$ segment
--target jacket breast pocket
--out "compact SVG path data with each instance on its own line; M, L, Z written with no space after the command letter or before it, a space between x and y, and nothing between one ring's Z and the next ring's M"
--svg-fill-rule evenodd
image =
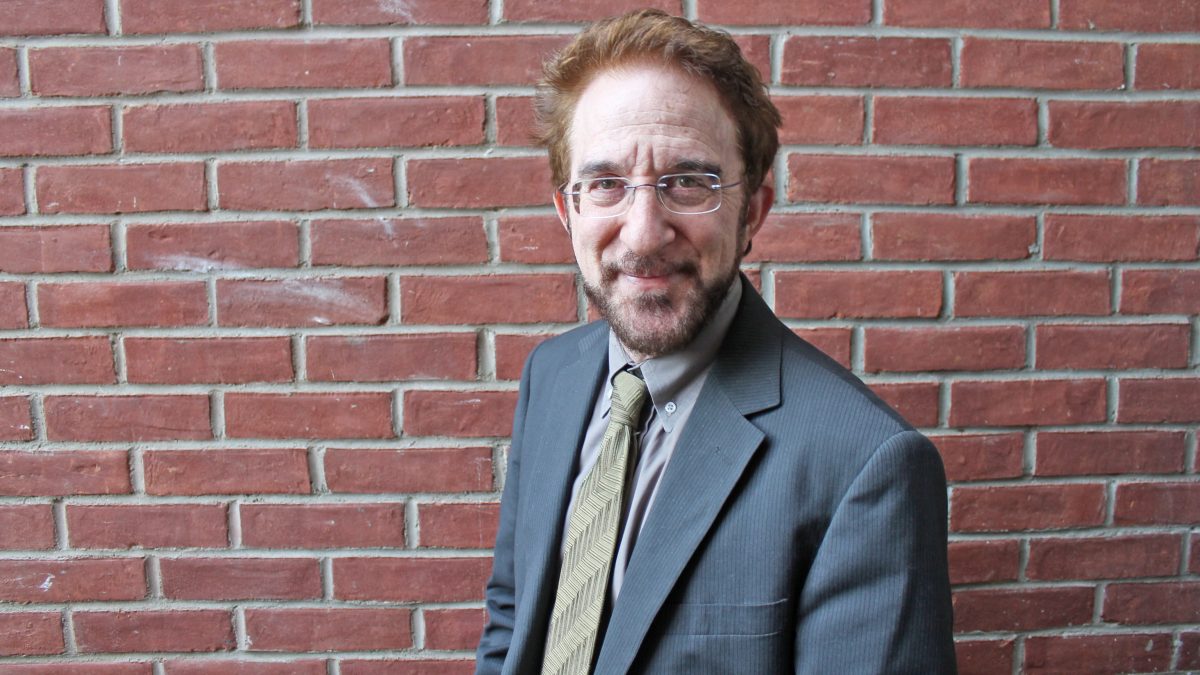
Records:
M782 632L788 628L788 601L786 599L765 603L683 603L666 605L670 618L666 623L665 634L670 635L718 636L768 636Z

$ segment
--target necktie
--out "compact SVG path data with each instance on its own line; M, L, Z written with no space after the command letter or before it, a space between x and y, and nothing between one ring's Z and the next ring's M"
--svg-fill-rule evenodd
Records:
M622 513L627 466L646 393L645 381L623 370L614 378L609 422L604 434L600 455L581 486L569 519L563 557L541 675L586 675L590 670Z

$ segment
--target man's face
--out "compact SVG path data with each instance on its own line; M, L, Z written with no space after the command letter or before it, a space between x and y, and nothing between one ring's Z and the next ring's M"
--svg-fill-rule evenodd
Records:
M762 225L774 193L764 185L747 200L742 185L724 190L721 208L708 214L682 215L668 211L650 188L637 189L627 214L608 218L583 218L558 194L555 199L561 220L567 225L588 296L610 323L622 343L638 357L660 356L687 346L715 311L734 277L748 241ZM626 177L636 184L653 183L664 174L697 172L716 173L725 185L745 179L734 124L711 84L676 69L646 64L633 64L601 72L584 90L576 106L570 136L571 174L569 183L588 178Z

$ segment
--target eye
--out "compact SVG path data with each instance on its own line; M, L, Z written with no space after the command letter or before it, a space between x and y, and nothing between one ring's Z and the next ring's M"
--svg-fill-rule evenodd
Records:
M663 177L661 182L669 190L689 190L706 188L711 190L712 184L711 179L707 176L700 174L676 174Z
M591 191L608 192L623 189L625 184L620 178L599 178L591 180L587 184L587 190Z

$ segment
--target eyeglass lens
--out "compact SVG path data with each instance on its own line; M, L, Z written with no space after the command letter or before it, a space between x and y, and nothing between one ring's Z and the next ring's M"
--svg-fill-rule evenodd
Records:
M570 193L576 212L584 217L599 218L623 215L630 207L637 189L643 187L653 187L660 202L668 211L680 214L700 214L712 212L720 207L722 199L719 178L712 174L672 174L663 176L654 184L635 185L629 179L620 177L608 177L584 180L574 184Z

